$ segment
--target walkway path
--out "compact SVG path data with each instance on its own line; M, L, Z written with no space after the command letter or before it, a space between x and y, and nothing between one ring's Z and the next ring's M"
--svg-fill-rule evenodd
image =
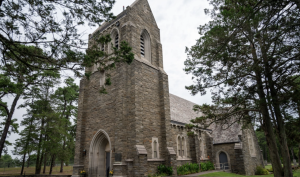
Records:
M220 172L224 170L213 170L211 171L207 171L193 174L186 175L183 177L195 177L200 175L212 173L216 172Z

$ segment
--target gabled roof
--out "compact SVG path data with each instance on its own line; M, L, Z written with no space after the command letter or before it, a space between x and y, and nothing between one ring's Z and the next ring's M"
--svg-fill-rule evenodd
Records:
M194 103L179 97L170 93L169 95L170 101L170 108L171 120L187 124L191 124L190 120L202 116L202 113L198 113L194 111L193 110L193 106L197 104Z
M203 115L204 114L200 112L198 113L194 111L193 110L193 106L197 104L194 103L179 97L170 93L169 95L170 101L170 106L171 122L174 122L178 124L191 124L190 120L194 119ZM238 135L242 135L241 124L237 123L235 123L228 128L227 127L220 124L218 124L214 123L207 128L212 131L213 143L215 144L234 143L239 142L239 138ZM231 124L230 121L229 124Z
M230 124L234 121L232 119L229 123L223 126L221 125L223 124L214 124L209 127L213 129L212 135L213 137L213 144L233 143L239 142L239 138L238 135L242 135L242 125L238 123L234 123L229 127L228 128L228 124Z

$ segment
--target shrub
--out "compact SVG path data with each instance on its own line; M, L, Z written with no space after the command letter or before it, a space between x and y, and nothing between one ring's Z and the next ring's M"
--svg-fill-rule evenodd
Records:
M273 168L272 167L270 169L266 169L270 172L273 172Z
M193 173L198 173L200 171L199 168L198 164L196 163L192 164L194 163L188 163L186 164L185 164L181 166L177 167L177 174L180 175L185 175Z
M209 162L204 162L200 164L201 166L201 171L203 171L214 170L214 166L212 162L208 161Z
M172 167L168 167L164 165L159 165L158 168L158 172L159 176L171 176L173 174L173 170Z
M260 166L258 166L257 165L255 174L258 175L265 175L269 174L267 170L264 168Z

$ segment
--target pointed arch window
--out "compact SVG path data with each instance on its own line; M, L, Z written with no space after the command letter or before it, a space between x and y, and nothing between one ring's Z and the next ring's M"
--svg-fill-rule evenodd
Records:
M185 139L186 138L182 137L182 145L181 147L182 155L180 156L185 157Z
M150 36L148 32L146 31L148 30L143 30L143 31L140 37L140 50L141 58L143 58L149 61L150 63L151 61L151 45Z
M159 154L159 147L158 138L154 137L152 137L152 158L154 159L158 159L160 155Z
M118 32L115 36L114 45L114 47L118 48L119 46L119 35Z
M186 149L186 142L185 137L181 136L178 136L177 140L177 144L178 156L179 157L183 158L186 157L186 152L187 154Z
M119 36L120 36L118 31L117 29L113 29L110 35L111 37L111 42L108 47L108 52L110 53L114 52L113 51L112 47L119 48Z
M178 142L177 140L178 147L177 145L178 149L178 156L181 156L181 148L182 144L181 137L178 137Z
M157 141L155 139L154 144L154 158L157 158Z

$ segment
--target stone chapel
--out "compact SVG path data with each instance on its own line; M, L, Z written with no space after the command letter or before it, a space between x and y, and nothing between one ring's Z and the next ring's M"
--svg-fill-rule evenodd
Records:
M86 72L93 72L89 79L83 78L80 82L80 89L75 150L75 161L73 169L73 177L78 177L80 170L86 170L88 177L107 177L109 171L113 169L115 177L139 177L157 173L157 166L161 164L173 167L173 174L177 176L176 167L186 163L198 163L206 161L211 161L217 169L225 169L235 173L250 175L254 174L256 166L263 165L263 160L253 128L241 129L242 125L236 124L225 130L220 125L214 124L207 128L200 128L194 129L195 136L188 136L185 126L193 119L201 114L192 110L194 103L169 93L167 73L163 70L163 60L162 45L160 41L160 32L147 0L137 0L122 12L112 21L103 23L93 34L89 35L89 41L93 40L95 36L100 35L111 34L112 43L116 48L121 41L127 41L130 45L135 56L134 60L130 65L124 64L117 66L115 70L110 71L112 85L106 87L108 94L99 94L99 90L105 80L105 72L99 72L96 67L86 68ZM111 46L102 46L102 50L109 51Z

